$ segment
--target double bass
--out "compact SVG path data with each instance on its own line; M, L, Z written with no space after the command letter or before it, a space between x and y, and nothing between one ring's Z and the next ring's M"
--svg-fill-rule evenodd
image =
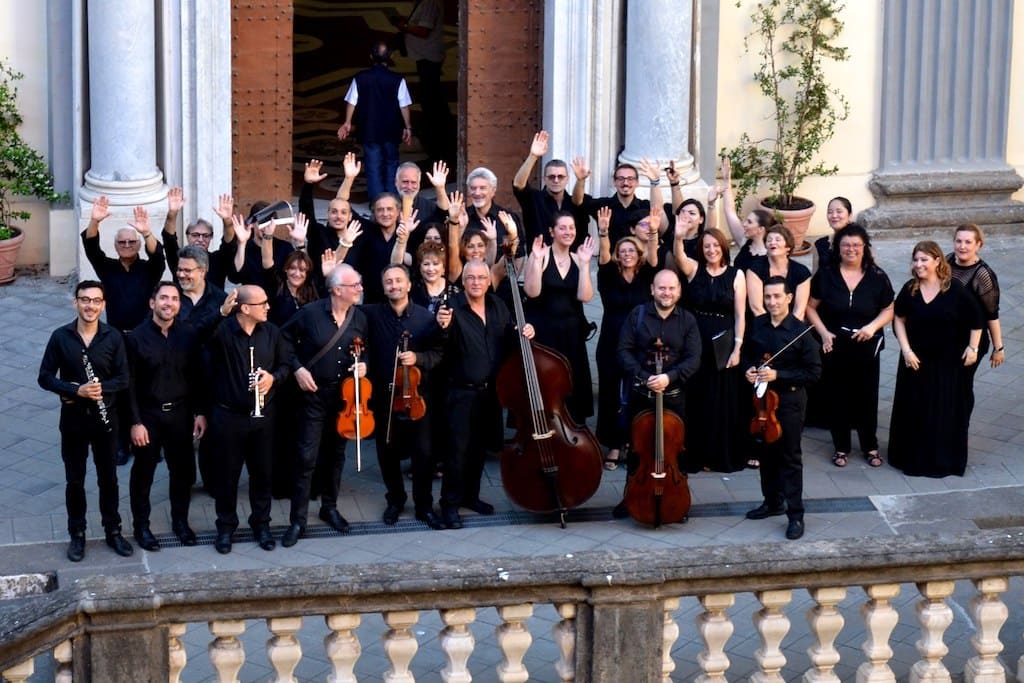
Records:
M692 504L687 475L680 471L676 455L684 450L685 428L683 420L672 411L664 411L664 392L656 392L655 409L642 411L635 416L631 425L631 449L638 459L638 467L627 479L624 501L628 514L637 521L657 528L663 523L685 522ZM659 338L654 345L655 374L662 374L665 354L663 344ZM671 456L666 459L666 451Z
M575 422L566 410L565 399L572 391L572 372L564 355L518 335L519 353L511 356L499 370L496 387L499 400L516 419L516 442L503 450L501 457L502 484L509 498L520 507L539 513L558 512L561 527L565 529L567 511L585 503L598 489L603 468L600 446L590 429ZM510 250L505 255L517 326L520 332L526 324L513 256Z

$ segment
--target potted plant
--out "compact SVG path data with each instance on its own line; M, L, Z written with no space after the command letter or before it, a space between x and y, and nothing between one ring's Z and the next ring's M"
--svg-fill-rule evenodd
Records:
M792 232L800 254L811 248L803 239L814 208L813 202L794 193L808 175L829 176L838 172L838 166L825 164L816 158L821 148L834 134L836 124L848 116L849 106L843 94L828 82L823 68L826 61L842 62L848 59L847 49L836 44L844 25L838 16L845 5L839 0L760 0L752 12L754 28L744 39L744 45L749 51L753 40L762 63L754 74L754 82L773 107L774 136L756 140L744 133L736 147L722 150L721 154L730 158L738 200L766 185L770 193L762 201L762 205L776 214ZM792 225L785 214L795 210L804 215L802 225Z
M4 59L0 64L0 285L14 281L14 267L24 234L12 221L30 219L30 213L26 211L17 211L12 208L12 203L16 197L34 197L52 202L65 200L66 195L55 191L53 178L46 160L27 143L23 140L18 131L22 118L18 109L16 81L23 79L23 74L15 70Z

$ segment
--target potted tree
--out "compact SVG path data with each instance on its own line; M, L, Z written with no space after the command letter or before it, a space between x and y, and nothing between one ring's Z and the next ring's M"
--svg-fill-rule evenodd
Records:
M838 15L845 6L840 0L760 0L752 12L754 29L745 37L744 44L749 51L753 40L761 61L753 77L760 91L771 102L775 127L774 136L754 140L745 132L736 147L723 149L721 154L730 158L738 200L767 186L769 193L760 202L792 231L800 254L811 248L803 239L814 208L814 202L794 194L802 181L809 175L828 176L838 172L838 166L825 164L816 158L821 148L834 134L836 124L848 116L849 106L843 94L828 82L823 67L826 61L842 62L848 59L847 49L836 44L844 26ZM801 216L795 226L787 214L794 211Z
M26 221L30 216L30 212L14 210L12 206L15 197L33 197L53 202L65 199L66 195L55 191L53 178L45 159L27 143L23 140L18 131L22 118L18 109L16 81L23 79L23 74L15 70L4 59L0 64L0 284L8 284L14 280L14 268L24 235L23 231L12 223L16 220Z

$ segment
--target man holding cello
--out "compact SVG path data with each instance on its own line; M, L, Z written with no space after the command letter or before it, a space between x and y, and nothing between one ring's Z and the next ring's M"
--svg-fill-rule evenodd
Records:
M776 275L765 280L763 294L766 313L753 321L744 346L743 360L748 366L744 377L754 386L755 415L750 428L755 440L761 442L760 467L761 486L764 502L758 507L746 513L746 518L756 520L786 514L789 519L785 538L792 540L800 539L804 532L802 493L802 462L801 439L807 402L806 387L820 377L821 367L819 343L807 332L808 326L795 318L790 312L793 295L785 278ZM767 387L758 398L759 387Z

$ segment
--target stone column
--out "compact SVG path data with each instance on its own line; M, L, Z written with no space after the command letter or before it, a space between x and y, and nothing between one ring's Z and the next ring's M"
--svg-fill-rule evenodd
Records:
M636 164L644 156L664 167L671 159L690 183L699 176L690 149L691 77L693 17L692 2L679 2L675 0L647 0L628 4L626 22L625 147L619 158L621 162Z
M89 77L89 107L91 167L85 174L85 183L80 193L81 199L91 203L98 195L107 195L115 205L153 204L167 195L162 173L156 164L155 9L153 3L141 2L124 3L113 0L100 0L88 4L87 14Z
M1024 182L1006 162L1012 35L1013 0L906 0L883 4L884 51L881 90L882 119L880 149L880 165L869 185L878 205L861 213L857 219L872 229L899 228L940 228L971 221L991 228L1024 223L1024 205L1009 198Z

